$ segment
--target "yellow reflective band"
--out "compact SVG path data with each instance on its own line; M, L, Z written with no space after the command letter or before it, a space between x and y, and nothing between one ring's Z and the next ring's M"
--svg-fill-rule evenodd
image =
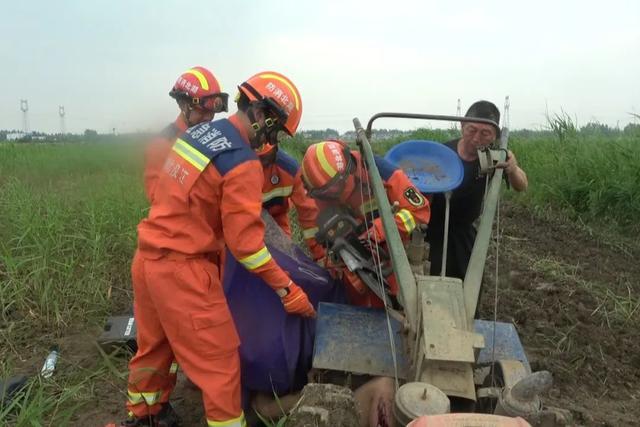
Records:
M318 159L323 170L328 174L330 178L334 177L337 173L337 172L329 163L326 157L324 152L324 148L326 143L318 143L316 146L316 155Z
M292 193L293 186L286 186L284 187L279 187L272 190L266 193L263 193L262 199L263 203L265 203L277 197L286 197L291 195Z
M303 181L305 185L305 189L307 187L313 187L310 185L310 181L305 169L304 162L301 166L301 169Z
M178 370L179 364L175 362L173 362L170 367L169 373L172 374L176 374Z
M209 159L187 143L181 139L177 139L173 147L173 151L174 151L184 159L191 164L200 171L202 172L209 162Z
M129 402L134 405L139 404L144 402L147 405L153 405L157 402L160 397L161 393L160 391L154 392L142 392L140 393L129 390L127 392Z
M406 209L402 209L395 215L400 218L403 223L407 233L411 233L416 226L416 224L413 216L410 211Z
M253 254L249 256L239 260L239 262L243 264L247 269L252 270L258 268L263 265L270 261L272 257L270 253L266 247L263 247L262 249Z
M197 78L199 82L201 87L205 90L209 90L209 85L207 80L205 76L198 70L194 69L189 70L184 73L193 75Z
M287 86L293 95L295 99L295 103L296 109L300 110L300 102L299 100L297 91L292 85L289 81L277 75L272 74L268 73L266 73L259 76L262 78L272 78L277 80L281 82Z
M375 199L371 199L368 201L363 203L360 208L361 212L366 215L366 214L376 210L378 209L377 203Z
M246 427L246 421L243 412L239 417L232 419L224 421L215 421L207 419L208 426L211 427Z
M314 238L316 234L318 231L318 227L312 227L314 228L304 229L302 232L303 238L306 239Z

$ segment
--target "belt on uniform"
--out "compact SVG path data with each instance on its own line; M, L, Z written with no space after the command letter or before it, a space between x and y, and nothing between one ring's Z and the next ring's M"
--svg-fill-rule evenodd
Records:
M220 252L203 253L191 254L170 250L162 250L155 253L148 253L146 250L142 255L143 257L151 259L155 259L159 260L161 259L175 261L183 261L195 259L205 259L215 264L219 264L220 260Z

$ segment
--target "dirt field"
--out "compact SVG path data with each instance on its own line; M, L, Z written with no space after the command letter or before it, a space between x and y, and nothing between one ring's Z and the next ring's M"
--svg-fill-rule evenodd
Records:
M503 204L501 212L502 237L500 246L499 269L498 319L512 322L516 325L534 370L547 369L555 375L555 386L547 400L548 404L572 410L577 424L589 426L625 426L638 425L640 417L640 299L640 266L636 261L640 253L637 247L618 247L563 222L537 219L521 207ZM484 318L492 318L495 291L495 251L487 267L481 310Z
M640 266L636 261L640 255L637 244L623 247L597 238L562 221L541 220L519 206L503 203L501 210L502 237L500 241L498 319L513 322L517 327L534 370L547 369L555 375L555 387L546 400L550 405L571 409L578 425L593 426L636 426L640 417L640 304ZM76 426L100 426L123 418L126 362L123 358L113 361L113 365L85 391L91 393L97 404L84 407L71 423ZM64 356L59 365L60 371L93 367L100 356L92 341L98 331L85 331L79 334L58 339ZM174 405L187 425L202 425L202 411L198 391L190 388L181 379L174 394ZM493 319L495 251L491 253L485 279L481 308L482 318ZM38 356L23 361L21 370L32 371L40 367L42 358Z

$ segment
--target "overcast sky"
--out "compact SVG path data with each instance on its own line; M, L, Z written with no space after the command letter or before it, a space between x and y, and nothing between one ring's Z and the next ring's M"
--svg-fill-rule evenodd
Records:
M0 30L0 129L22 129L21 99L28 99L31 130L59 132L58 105L65 105L67 130L78 133L89 127L105 133L115 127L118 132L158 128L175 118L178 109L168 93L179 73L196 64L210 68L233 98L238 83L259 71L276 70L290 77L300 90L303 103L302 129L334 128L343 131L352 129L351 118L358 117L364 122L375 112L390 111L455 114L458 97L464 111L475 99L493 100L502 111L505 95L511 96L511 128L538 128L544 124L544 112L566 111L582 125L594 120L624 127L632 118L629 112L640 113L640 0L578 1L541 0L533 2L478 0L437 1L264 0L191 1L128 0L55 1L29 0L20 2L3 0ZM419 123L388 121L379 123L380 127L415 128Z

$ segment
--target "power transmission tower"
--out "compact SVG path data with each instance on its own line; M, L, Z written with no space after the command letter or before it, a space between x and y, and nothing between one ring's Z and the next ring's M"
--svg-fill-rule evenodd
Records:
M510 111L509 113L510 105L510 100L508 94L505 98L504 111L503 117L504 116L503 126L510 129Z
M457 100L456 116L461 116L461 101L459 97ZM458 128L458 124L455 122L451 122L451 124L450 126L452 131L456 131Z
M65 110L64 106L59 106L60 126L61 134L64 135L66 134L65 119Z
M29 109L28 104L28 100L24 99L20 99L20 106L21 110L23 113L23 131L25 135L29 134L29 128L28 111Z

